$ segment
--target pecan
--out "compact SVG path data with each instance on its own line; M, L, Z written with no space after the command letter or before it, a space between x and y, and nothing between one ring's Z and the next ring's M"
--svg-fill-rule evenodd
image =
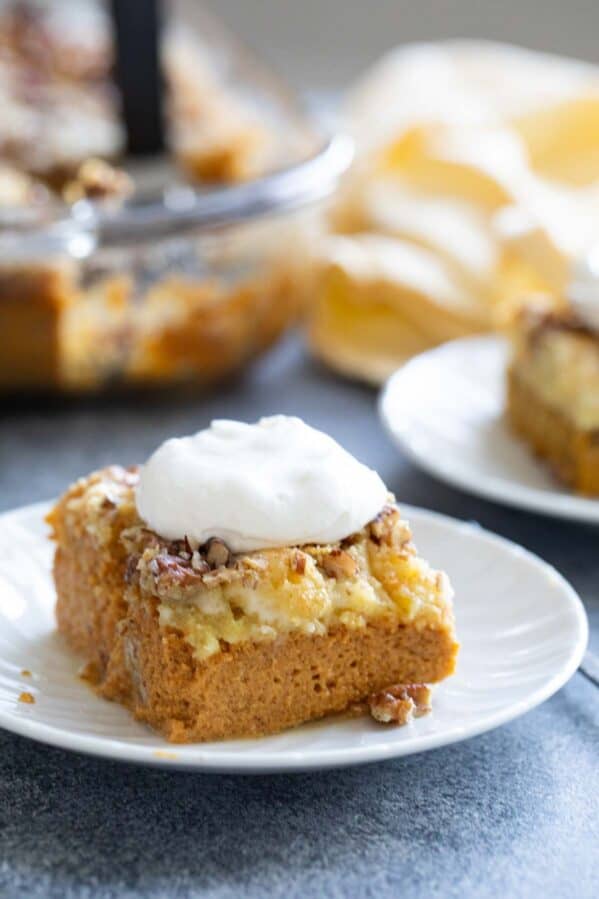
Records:
M179 556L174 556L166 553L157 556L153 559L149 566L150 571L156 578L166 574L173 583L183 583L188 581L195 574L191 568L184 563Z
M370 696L368 701L370 712L373 718L381 723L391 723L399 725L407 724L414 717L419 717L431 711L431 688L424 684L396 684Z
M292 565L293 571L302 576L305 572L306 566L306 554L300 551L296 551L293 556Z
M321 564L326 574L337 579L356 576L358 569L357 561L348 553L340 549L334 549L323 557Z
M184 538L178 542L177 547L177 551L176 555L180 555L182 559L191 559L193 552L193 547L187 538L187 533Z
M155 593L161 597L171 597L178 596L187 591L212 586L208 579L215 576L216 572L212 572L206 564L206 570L201 566L202 571L194 569L191 561L185 561L181 557L162 552L144 565L140 562L140 581L143 588Z
M210 570L210 566L206 560L205 560L197 550L192 553L191 559L191 564L193 569L198 572L202 574L206 573Z
M386 504L369 526L369 531L371 539L378 544L382 543L389 544L392 542L393 528L399 517L398 510L393 506Z
M214 537L207 541L204 548L206 559L211 568L218 568L227 565L230 559L231 554L225 543L219 538Z
M373 521L369 524L369 535L371 540L377 545L384 544L388 546L395 546L400 549L408 548L411 540L411 534L409 526L407 522L401 519L399 511L395 506L389 505L385 505L381 511Z
M188 540L187 536L182 540L175 540L164 543L164 547L169 555L177 556L186 561L190 560L193 554L193 550Z
M147 529L143 529L145 540L144 544L145 548L155 549L159 549L163 548L163 544L160 538L156 534L152 532Z
M125 582L129 584L133 582L136 576L137 568L141 555L137 553L129 556L126 563L124 575Z
M64 198L67 203L74 203L83 198L94 200L103 200L111 198L123 199L133 191L133 183L127 173L122 170L115 168L108 163L100 159L90 158L81 165L75 179L66 185L63 192Z

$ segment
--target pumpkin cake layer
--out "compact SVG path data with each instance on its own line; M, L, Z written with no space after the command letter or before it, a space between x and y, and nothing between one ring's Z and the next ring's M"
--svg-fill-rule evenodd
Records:
M559 479L579 493L594 496L599 495L599 430L591 431L578 428L564 413L552 407L535 393L518 375L516 370L510 369L508 373L507 409L510 423L517 434L524 438L538 456L545 460Z
M185 541L167 541L150 531L138 517L134 495L137 471L113 466L74 484L48 516L57 546L54 570L58 598L56 611L58 626L72 648L86 659L86 673L102 696L120 702L174 743L268 734L351 707L392 683L434 683L453 673L457 653L450 588L447 579L416 555L408 526L392 503L371 523L336 545L277 548L236 555L217 539L195 550Z
M523 312L517 325L514 354L507 374L507 412L509 421L516 433L523 437L537 455L546 461L559 479L579 493L599 496L599 336L580 322L570 311L547 311L531 308Z
M230 286L215 280L164 276L142 293L138 293L134 279L126 275L110 275L91 287L82 286L81 273L71 264L51 260L37 264L0 266L0 391L61 391L77 394L118 388L139 389L173 384L206 386L231 374L268 348L298 316L298 302L287 275L273 262Z

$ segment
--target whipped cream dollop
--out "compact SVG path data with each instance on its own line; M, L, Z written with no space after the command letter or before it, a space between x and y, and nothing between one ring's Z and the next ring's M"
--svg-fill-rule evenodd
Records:
M188 539L192 545L200 545L213 536L221 538L233 552L245 552L272 547L335 542L360 529L380 512L387 499L388 491L378 474L358 461L329 436L307 425L300 418L277 415L249 424L227 420L216 420L206 429L192 436L167 440L153 454L142 468L136 494L137 511L151 529L167 539Z
M567 298L574 313L588 328L599 331L599 249L593 251L574 265L571 280L567 290Z

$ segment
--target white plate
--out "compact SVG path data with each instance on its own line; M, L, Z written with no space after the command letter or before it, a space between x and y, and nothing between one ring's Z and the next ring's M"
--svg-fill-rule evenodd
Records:
M381 417L392 438L417 464L429 473L464 490L499 502L549 515L590 523L599 523L599 501L574 495L561 486L521 440L511 433L504 417L504 379L507 351L506 343L498 337L475 337L452 341L415 357L393 374L382 391L380 406Z
M0 725L17 733L61 747L122 760L206 771L255 773L337 767L405 755L460 741L495 727L523 713L549 697L570 678L580 662L588 637L584 608L572 588L554 569L518 546L473 526L423 510L407 509L421 553L449 572L456 590L456 610L462 647L457 674L436 689L433 713L403 728L386 728L368 719L336 719L306 726L269 738L173 747L134 720L121 706L99 699L76 675L80 661L71 655L55 632L53 619L54 591L50 572L51 549L42 520L47 505L37 504L0 516ZM32 692L36 704L18 702L20 691ZM23 668L32 671L32 678L22 675Z

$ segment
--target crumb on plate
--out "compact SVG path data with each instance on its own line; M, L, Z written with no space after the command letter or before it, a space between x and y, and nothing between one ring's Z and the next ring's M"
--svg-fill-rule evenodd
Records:
M29 692L25 691L20 693L19 698L19 702L27 704L35 704L36 701L34 696Z

